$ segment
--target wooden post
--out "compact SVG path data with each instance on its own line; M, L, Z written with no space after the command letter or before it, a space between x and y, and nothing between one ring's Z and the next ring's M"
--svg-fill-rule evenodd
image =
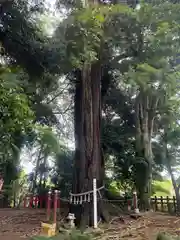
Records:
M27 202L27 196L25 194L24 201L24 207L25 209L27 205L26 200Z
M94 227L96 230L97 226L97 190L96 179L93 179L93 202L94 216Z
M54 224L56 224L57 220L57 208L58 196L58 192L60 191L56 190L54 192Z
M51 220L50 219L51 205L51 191L48 192L47 205L47 221Z
M43 197L41 196L39 196L39 202L40 210L42 208L43 204Z
M32 208L33 206L33 195L30 195L30 197L29 208Z
M155 203L155 211L158 211L158 205L157 201L157 197L156 195L154 199Z
M164 208L163 207L163 197L161 195L160 199L161 203L161 210L163 213Z
M32 208L36 208L36 196L37 195L33 196Z
M169 199L168 195L166 199L167 201L167 210L170 214L170 212Z
M58 191L58 194L57 207L60 214L61 203L60 199L60 195L61 191Z
M173 197L173 202L174 208L174 212L177 212L176 205L176 199L174 195Z
M38 195L36 195L35 198L35 208L38 208Z

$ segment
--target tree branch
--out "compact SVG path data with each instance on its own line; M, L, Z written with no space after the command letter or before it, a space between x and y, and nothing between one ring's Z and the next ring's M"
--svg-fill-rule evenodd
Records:
M47 101L46 105L47 104L50 104L51 103L65 91L63 90L66 90L69 85L68 83L63 89L54 96L51 100Z

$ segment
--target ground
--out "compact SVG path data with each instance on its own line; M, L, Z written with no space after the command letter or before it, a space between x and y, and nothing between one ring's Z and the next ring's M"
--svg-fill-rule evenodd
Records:
M25 240L34 235L38 235L40 231L40 225L41 221L45 220L45 211L34 209L21 210L5 209L0 210L0 240L18 240L25 239Z
M108 239L114 239L135 240L150 240L148 239L154 240L159 232L165 232L170 234L171 235L178 236L180 233L180 217L173 216L167 215L169 214L158 213L154 213L150 212L150 213L145 214L138 219L137 220L133 220L128 217L124 217L119 220L121 221L119 221L115 219L112 223L110 227L104 231L103 238Z
M138 219L133 219L128 216L125 216L118 218L117 217L112 220L111 224L103 225L102 236L100 239L113 239L136 240L147 240L149 239L154 240L158 232L166 232L172 235L180 235L180 217L172 216L167 215L169 214L157 213L149 213L145 214ZM19 240L23 239L27 240L34 235L38 235L40 231L40 225L41 221L45 220L45 211L32 209L26 210L20 210L4 209L0 211L0 240Z

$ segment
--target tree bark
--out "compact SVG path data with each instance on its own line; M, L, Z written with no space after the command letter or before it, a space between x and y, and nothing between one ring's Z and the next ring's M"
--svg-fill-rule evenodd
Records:
M136 124L136 158L137 156L135 183L136 183L136 187L139 193L140 201L142 207L146 210L150 208L150 203L149 199L151 195L152 173L152 164L153 156L151 142L152 135L153 131L154 123L155 112L157 107L158 102L158 98L153 98L149 96L148 92L144 92L141 88L139 95L137 97L135 106L136 120L135 118Z
M35 170L34 179L33 177L32 191L34 193L37 186L37 179L39 167L41 158L42 150L42 146L39 150L39 153L37 159Z
M176 211L179 215L180 213L180 192L179 194L180 185L177 184L173 173L169 157L167 145L166 139L166 135L165 137L165 140L166 144L165 142L166 147L165 145L166 151L166 163L168 171L170 175L173 187L175 192L176 198L177 207Z
M168 166L168 171L171 177L171 179L174 189L176 197L177 207L177 208L176 210L179 215L180 211L180 199L179 186L177 184L173 174L172 169L169 163L167 164ZM167 160L168 162L168 159Z
M104 164L104 160L102 152L101 141L101 82L102 72L101 61L102 53L101 55L102 41L101 44L101 48L97 49L98 60L94 63L84 63L83 69L75 72L77 77L76 81L75 104L75 120L74 118L75 126L75 148L74 170L73 193L81 193L91 191L93 190L93 179L96 178L97 184L97 188L102 187L105 173ZM83 204L77 206L73 206L71 210L75 213L76 219L76 225L83 228L87 226L93 226L93 197L91 193L91 202L83 202ZM109 214L105 214L105 210L101 201L98 201L98 219L107 220ZM85 0L85 7L88 7L90 5L96 5L102 2L99 0Z
M104 173L104 160L102 154L100 135L101 109L101 67L100 62L96 63L92 65L85 64L82 71L76 71L77 80L76 78L75 106L75 145L76 149L75 151L74 170L73 193L81 193L93 190L93 178L96 178L97 182L97 189L103 185ZM93 225L93 212L92 195L90 203L85 202L81 205L73 207L72 211L75 212L76 220L76 224L79 226ZM99 217L103 218L102 208L99 212Z

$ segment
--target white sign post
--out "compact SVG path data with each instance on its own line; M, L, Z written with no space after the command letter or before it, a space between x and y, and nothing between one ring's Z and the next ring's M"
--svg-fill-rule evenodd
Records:
M97 188L96 179L93 179L93 202L94 216L94 228L97 228Z

